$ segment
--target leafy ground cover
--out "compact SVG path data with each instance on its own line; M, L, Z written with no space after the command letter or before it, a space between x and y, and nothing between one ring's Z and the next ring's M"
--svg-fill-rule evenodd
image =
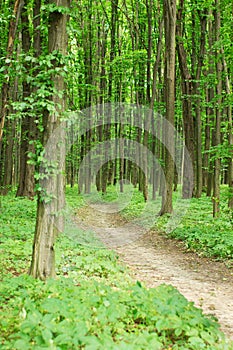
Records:
M186 215L181 223L171 234L172 237L185 241L187 248L196 251L205 256L228 260L229 268L233 262L233 212L228 209L227 204L227 198L228 188L223 186L221 193L222 193L221 204L221 215L217 218L212 218L212 204L210 199L203 194L200 200L193 198L187 215Z
M226 264L230 267L233 266L233 212L227 207L228 195L228 186L222 186L221 193L222 193L221 202L221 215L217 218L213 218L212 213L212 204L211 199L204 194L200 199L192 198L188 205L186 204L185 200L179 202L177 210L176 211L186 210L185 214L176 226L176 218L174 221L175 226L174 230L170 230L169 236L176 239L184 241L187 249L198 252L201 255L218 259L226 260ZM132 220L132 217L140 216L145 209L145 205L142 194L136 191L129 206L126 207L122 212L126 219ZM155 218L155 229L163 231L167 228L167 223L170 218L169 216L164 216ZM158 212L160 198L159 197L155 203L150 202L155 213Z
M102 248L94 249L87 245L81 245L75 240L66 235L60 235L56 244L57 260L57 279L44 282L35 280L27 275L27 270L29 266L33 236L35 215L35 202L15 198L13 193L1 199L0 234L0 252L1 274L0 297L0 348L5 350L24 349L62 349L87 349L91 350L106 349L159 349L163 350L190 349L233 349L232 345L225 340L215 320L204 316L202 311L189 302L174 288L168 285L162 285L156 288L147 289L139 282L133 283L125 267L119 264L115 253ZM68 190L67 200L75 207L80 205L80 200L72 190Z

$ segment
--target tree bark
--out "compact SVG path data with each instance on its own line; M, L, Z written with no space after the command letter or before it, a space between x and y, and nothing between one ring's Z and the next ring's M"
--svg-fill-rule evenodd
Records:
M155 135L155 117L153 112L154 110L154 105L156 98L157 86L157 82L159 66L161 61L162 41L164 22L163 18L159 20L159 35L158 39L157 48L156 59L154 63L153 69L152 90L150 104L150 110L152 114L153 114L151 119L152 121L151 125L152 131L152 153L154 154L152 172L152 199L155 200L156 198L156 191L158 186L157 179L157 166L155 161L156 151L156 145L157 139Z
M216 48L215 56L216 58L217 84L216 89L217 101L217 105L215 109L215 117L214 146L217 147L221 142L221 104L222 98L221 100L222 88L222 64L221 60L219 56L219 50ZM219 216L220 212L220 172L221 162L220 157L215 155L214 165L213 200L213 217ZM220 22L221 24L220 16L219 1L217 0L215 2L216 7L215 14L215 37L217 43L220 39Z
M194 73L193 96L195 96L194 100L196 119L196 177L196 189L195 194L196 198L200 198L202 193L203 180L202 167L202 130L201 109L200 86L200 81L202 69L204 61L205 47L205 37L207 21L207 11L205 8L203 11L199 11L200 27L200 45L198 55L195 53L198 58L196 73ZM195 26L193 29L195 36ZM195 42L194 45L195 47Z
M230 102L227 108L228 128L228 140L230 151L230 153L228 165L228 178L229 192L228 207L233 210L233 134L232 113L232 106ZM230 97L231 93L231 88L227 65L224 52L224 50L222 47L221 51L223 58L223 68L225 75L225 81L227 97Z
M185 145L188 151L192 161L193 171L195 168L194 156L195 148L194 125L192 113L191 94L192 96L192 80L190 72L187 63L187 59L182 37L183 37L182 24L184 7L183 9L184 1L180 0L179 9L177 13L177 26L176 30L177 32L177 45L179 64L181 76L181 87L183 96L182 105L182 110L184 130L185 141ZM184 199L191 198L193 194L194 188L191 188L191 184L189 182L189 170L189 161L188 163L186 157L184 158L182 195Z
M51 176L47 176L41 183L42 187L51 198L47 204L40 193L38 200L36 229L34 239L32 260L29 274L37 278L44 280L47 278L55 276L55 253L54 246L57 233L63 230L63 223L64 219L61 213L64 206L64 188L65 184L63 172L65 167L65 151L64 147L65 141L64 127L60 119L60 115L65 109L65 97L55 94L50 98L54 103L54 112L46 113L44 117L44 126L43 143L46 148L47 161L57 162L57 170ZM50 53L55 50L63 55L66 55L67 45L67 38L66 25L68 20L67 15L58 10L51 12L49 18L48 47ZM53 80L55 89L60 93L65 91L65 87L64 78L60 75L54 75ZM51 3L59 7L68 7L68 0L51 0ZM43 170L46 174L46 169Z
M166 50L165 51L165 77L164 81L165 87L165 95L166 115L166 119L168 123L166 126L166 130L162 130L165 132L165 175L166 183L162 199L162 207L160 213L160 215L173 212L172 197L173 190L174 168L175 145L174 136L174 126L175 104L175 45L176 23L176 1L172 0L164 0L164 17L165 39Z
M10 87L10 76L9 78L8 71L8 67L10 67L10 61L12 57L13 53L15 38L19 20L22 6L22 1L20 0L16 0L14 4L13 14L9 27L9 32L7 49L7 53L6 57L9 61L6 62L5 76L8 76L7 80L3 82L1 92L2 101L1 105L0 122L0 143L2 139L4 125L6 116L7 115L8 95Z
M12 188L13 174L13 154L14 140L16 123L15 121L11 121L6 119L6 126L5 141L3 147L3 161L0 167L0 173L3 178L1 179L0 177L0 185L2 185L0 189L0 195L7 195L8 191ZM1 156L0 159L1 161Z
M38 135L36 119L36 116L31 115L27 109L25 109L25 115L22 119L21 132L20 159L19 178L19 182L16 196L24 196L33 199L35 195L35 165L28 162L30 153L35 154L35 146L33 141L35 141ZM25 55L30 55L31 41L28 8L28 1L25 1L21 17L22 29L22 49ZM34 56L38 58L41 51L41 39L40 30L38 29L40 22L40 0L35 0L33 12L34 16L33 23L33 42ZM25 99L29 97L31 93L36 91L36 88L32 89L31 85L24 78L23 85L23 98ZM25 62L24 67L26 72L30 66Z
M206 111L207 116L205 130L205 151L204 158L205 178L207 189L206 195L211 198L213 186L213 163L212 158L213 156L213 152L210 153L210 147L214 145L213 125L214 123L214 100L215 94L213 81L211 84L209 83L207 88L206 97L207 106ZM210 9L208 16L209 17L208 24L208 52L209 50L208 65L207 76L214 77L214 53L213 49L214 41L214 32L212 16L212 9Z

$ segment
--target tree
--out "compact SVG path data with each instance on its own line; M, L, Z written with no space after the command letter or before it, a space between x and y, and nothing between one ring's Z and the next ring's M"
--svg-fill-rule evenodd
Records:
M29 158L28 159L29 154L35 152L34 147L33 141L36 135L36 130L35 117L31 115L27 105L25 109L22 112L23 115L21 123L21 137L20 154L19 177L19 182L17 191L16 196L26 196L30 198L34 198L35 192L35 178L34 180L35 165L28 162ZM28 1L25 0L21 16L22 38L22 51L25 56L30 55L31 42L30 27L29 23L28 6ZM31 84L27 80L28 78L25 74L22 86L23 84L23 99L27 102L27 98L31 95ZM24 64L25 71L29 72L29 63L25 59Z
M195 13L197 11L193 11L193 22L192 31L193 43L192 64L193 70L192 74L193 86L193 102L195 113L195 130L196 148L196 152L195 156L196 160L196 185L195 194L196 198L200 198L202 193L203 182L202 167L202 130L201 107L201 96L200 85L202 69L204 61L205 47L205 41L207 21L207 16L208 10L203 5L203 10L198 10L196 16ZM200 23L200 28L201 29L197 31L200 33L197 37L196 31L199 27L197 27L196 22ZM196 67L196 69L193 68Z
M179 7L177 13L177 48L181 79L181 88L183 97L182 100L182 113L184 129L185 146L186 146L192 160L192 166L195 170L194 157L195 150L194 133L194 123L192 113L192 105L191 101L192 87L192 79L188 64L187 55L184 47L183 36L184 36L183 29L184 21L183 17L184 11L184 1L180 0ZM191 198L193 194L193 190L190 185L189 180L189 164L184 158L184 167L183 182L182 195L184 199Z
M166 213L172 213L173 209L172 202L173 185L174 173L174 157L175 153L174 132L175 94L175 43L176 21L176 1L172 0L164 0L164 18L165 40L165 72L164 76L165 92L166 115L166 119L168 123L166 123L165 140L165 174L166 184L164 190L162 201L162 207L160 212L160 216Z
M34 239L32 260L29 274L37 278L44 279L55 276L55 254L54 247L56 236L63 226L63 219L61 212L64 206L64 174L63 174L65 163L65 151L64 147L65 141L64 127L61 121L61 115L66 108L65 101L65 84L63 75L56 73L62 71L61 63L62 57L66 54L67 46L67 35L66 26L68 18L67 13L67 9L69 5L67 0L51 0L50 4L53 6L49 16L48 45L48 51L53 57L54 71L51 82L53 89L53 94L50 96L55 110L45 112L43 124L44 124L43 145L45 146L49 144L49 148L45 154L49 160L45 160L44 176L48 170L49 161L52 160L52 165L56 162L57 169L51 176L47 175L42 183L46 192L45 196L50 196L50 198L43 197L41 192L38 196L36 228ZM49 203L45 204L48 199Z
M217 82L216 90L217 104L215 110L215 122L214 141L214 145L216 148L220 145L221 139L220 141L221 133L221 106L222 98L221 100L222 88L222 63L219 54L220 50L216 48L215 54L216 60ZM214 163L214 176L213 199L213 216L215 217L219 215L220 209L220 172L221 162L220 157L216 153ZM215 7L216 5L215 12L215 38L217 43L219 43L220 35L220 31L221 19L220 14L219 1L215 0Z
M205 152L204 154L203 165L205 170L204 177L204 181L207 188L206 194L210 197L212 193L213 183L213 163L210 151L211 147L211 143L213 140L213 132L211 132L214 116L214 96L215 96L213 79L215 70L214 69L214 53L213 49L214 41L214 36L215 38L214 32L212 16L212 9L210 9L208 15L209 19L208 20L208 44L207 48L208 52L208 64L206 73L206 77L211 77L210 81L207 80L206 97L206 110L205 133L205 144L204 148Z
M11 61L13 54L15 38L22 7L22 3L20 0L16 0L14 4L13 13L12 19L11 20L9 24L9 31L7 48L5 75L7 77L6 81L2 84L1 98L2 98L1 108L0 121L0 143L2 139L4 125L6 116L7 115L8 101L8 95L10 86L9 81L10 77L9 76L8 68L10 67Z

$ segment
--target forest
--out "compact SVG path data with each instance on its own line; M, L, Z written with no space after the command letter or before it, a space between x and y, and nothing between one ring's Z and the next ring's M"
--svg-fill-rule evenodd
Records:
M1 267L0 308L0 349L201 349L233 349L233 278L233 135L232 131L233 79L233 9L231 0L111 0L107 1L83 0L0 0L0 30L1 34L0 65L0 236ZM210 288L200 297L206 284ZM181 273L182 280L172 280ZM190 282L191 296L186 292ZM223 300L220 307L217 300Z

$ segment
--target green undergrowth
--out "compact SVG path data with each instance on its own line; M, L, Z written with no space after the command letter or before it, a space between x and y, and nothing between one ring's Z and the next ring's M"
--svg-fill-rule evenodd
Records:
M138 216L142 222L144 221L150 224L150 228L163 232L167 232L170 237L184 241L187 249L197 252L198 254L217 259L226 261L227 266L233 267L233 211L227 207L228 197L228 190L227 186L221 186L221 209L219 218L213 218L212 211L212 200L204 194L199 199L193 198L190 200L176 200L180 194L174 193L174 204L175 216L165 215L161 217L157 215L161 205L161 196L154 201L149 200L149 205L146 206L141 193L135 190L135 194L130 204L122 211L122 215L128 220L134 222Z
M190 349L228 350L233 348L220 331L217 323L213 318L202 315L202 311L189 302L174 288L168 285L161 285L156 288L147 289L139 282L135 283L131 278L126 267L120 264L115 253L102 248L94 248L89 245L81 245L69 235L59 235L56 245L57 261L56 267L57 278L43 282L32 278L26 273L30 263L31 250L35 220L35 202L24 199L16 199L13 193L1 199L0 234L0 256L1 272L0 295L0 348L4 350L39 349L69 350L74 349L102 350L159 349L163 350ZM67 200L73 202L73 209L81 202L74 193L70 196L69 191Z
M233 212L228 209L227 204L227 195L228 189L223 186L221 192L221 212L219 218L213 218L212 213L212 204L211 199L204 194L200 199L192 198L188 211L175 230L170 233L171 237L184 241L187 249L198 252L201 255L214 258L221 260L225 260L229 267L233 266Z
M0 275L8 273L16 275L25 272L30 261L30 254L35 226L36 212L36 201L30 201L20 197L16 198L14 193L10 193L7 197L0 197L1 206L0 207Z

